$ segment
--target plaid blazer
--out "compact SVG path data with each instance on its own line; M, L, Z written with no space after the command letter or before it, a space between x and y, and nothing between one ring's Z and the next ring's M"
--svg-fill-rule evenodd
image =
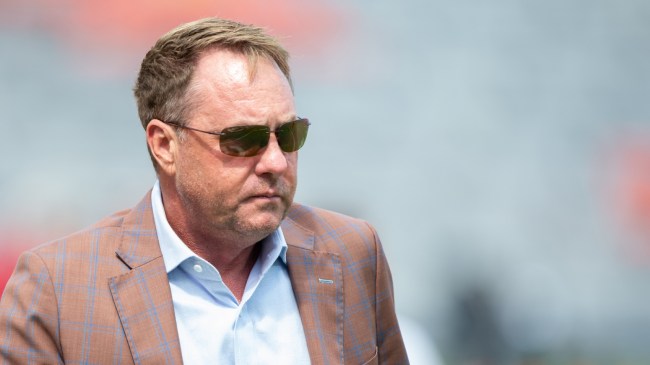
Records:
M181 364L182 360L169 284L157 238L150 202L150 193L133 209L120 212L101 221L88 229L23 253L0 301L0 364ZM312 364L409 364L395 314L391 276L378 238L373 228L365 222L327 211L295 204L282 224L288 246L287 265L303 325Z

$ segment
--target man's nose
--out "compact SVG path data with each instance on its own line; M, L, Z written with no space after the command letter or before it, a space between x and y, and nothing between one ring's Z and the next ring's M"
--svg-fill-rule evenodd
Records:
M258 175L269 173L273 175L278 175L284 173L288 166L287 158L279 145L275 133L271 133L268 144L261 153L255 170Z

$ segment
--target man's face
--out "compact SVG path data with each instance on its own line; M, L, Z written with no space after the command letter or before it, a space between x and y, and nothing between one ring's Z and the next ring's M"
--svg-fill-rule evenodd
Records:
M283 152L278 146L275 135L271 133L269 143L258 155L250 157L234 157L222 153L219 148L219 137L184 129L185 136L179 144L174 173L175 190L186 222L203 236L214 238L240 239L246 237L258 240L268 235L278 227L292 202L296 187L297 161L297 152L289 153ZM195 91L192 98L195 106L191 116L186 122L187 126L207 131L219 132L228 127L246 125L268 125L273 131L280 125L295 119L296 115L292 92L287 79L273 62L265 58L259 58L255 77L250 80L247 57L225 50L213 50L204 54L198 61L191 86Z

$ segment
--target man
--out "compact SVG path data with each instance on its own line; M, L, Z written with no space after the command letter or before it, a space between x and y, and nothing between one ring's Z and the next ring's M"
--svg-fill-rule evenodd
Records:
M363 221L293 203L297 172L297 150L305 143L309 122L296 114L286 51L262 29L212 17L183 25L164 35L144 57L134 90L139 112L158 179L150 193L132 209L117 213L88 229L22 254L0 302L0 355L4 364L408 364L395 314L391 276L375 230Z

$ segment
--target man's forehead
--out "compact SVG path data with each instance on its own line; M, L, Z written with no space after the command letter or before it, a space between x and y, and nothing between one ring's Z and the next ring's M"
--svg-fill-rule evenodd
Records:
M235 85L248 85L254 82L256 78L258 69L263 68L267 71L271 69L279 75L283 73L274 61L264 56L255 57L246 55L232 50L220 48L216 48L203 52L197 62L194 75L196 80L204 79L211 80L216 80L223 83Z
M229 50L217 49L206 52L199 57L194 72L192 84L189 89L192 94L192 98L197 102L195 112L210 115L210 119L220 119L239 124L258 124L267 120L271 116L263 114L267 112L274 116L268 120L283 122L295 119L295 107L291 90L288 81L275 62L265 57L259 57L255 64L251 65L248 56Z
M195 77L197 81L203 79L215 79L222 82L243 83L250 83L250 67L249 62L246 56L242 54L223 49L215 49L203 53L199 58L195 70Z

